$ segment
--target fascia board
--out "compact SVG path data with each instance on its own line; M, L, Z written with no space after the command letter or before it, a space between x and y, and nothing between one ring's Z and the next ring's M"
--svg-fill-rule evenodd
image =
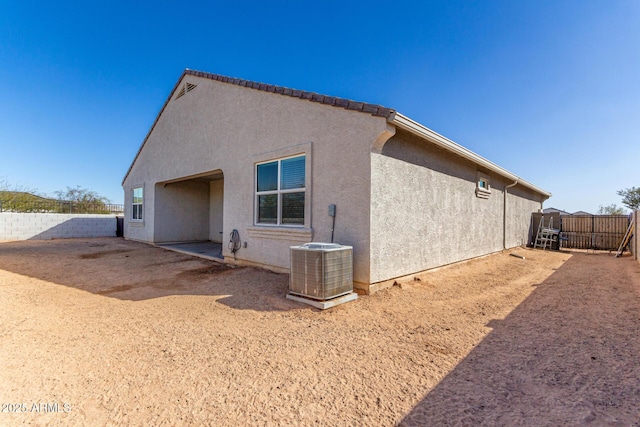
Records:
M430 129L397 112L389 117L388 122L400 128L418 136L440 147L502 176L507 178L540 194L547 198L552 197L550 193L517 176L505 169L445 137Z

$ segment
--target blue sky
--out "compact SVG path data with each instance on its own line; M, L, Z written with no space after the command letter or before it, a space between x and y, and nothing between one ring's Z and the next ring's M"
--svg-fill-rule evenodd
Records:
M77 185L94 190L120 204L123 199L121 181L135 154L183 69L188 68L379 104L401 112L555 195L544 204L570 211L596 211L599 205L622 204L615 191L640 184L640 1L604 1L493 1L239 2L194 1L112 2L0 0L0 179L47 194Z

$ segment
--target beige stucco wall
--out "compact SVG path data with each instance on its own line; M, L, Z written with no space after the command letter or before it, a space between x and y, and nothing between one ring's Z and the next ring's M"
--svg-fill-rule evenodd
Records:
M210 182L210 206L209 210L210 214L209 233L209 240L221 243L224 237L223 232L223 214L224 192L224 184L223 180L217 180Z
M369 283L369 259L370 151L372 142L387 128L386 120L369 114L332 107L308 101L187 75L183 79L198 86L181 98L169 101L124 183L126 212L125 237L150 242L159 242L177 238L212 237L211 188L202 199L198 190L190 187L191 200L198 208L189 218L184 211L163 213L158 209L167 208L176 201L187 202L170 191L178 186L174 181L218 170L223 171L223 256L234 259L226 244L230 232L236 228L246 245L237 254L237 263L247 262L286 269L289 265L289 246L310 241L329 241L331 234L331 219L327 212L329 204L337 204L335 241L354 246L354 278L356 282ZM302 153L307 155L306 204L305 226L301 228L254 226L254 166L259 162ZM144 223L131 222L131 189L144 184ZM204 225L202 229L176 222L187 218ZM201 218L206 204L207 220Z
M542 208L544 200L538 195L534 194L529 190L520 186L516 186L507 189L506 230L506 237L505 242L506 248L510 248L518 246L527 245L530 233L532 232L532 213L537 212ZM502 193L505 185L512 184L507 181L503 181L503 188L496 189ZM502 198L505 195L501 194Z
M442 265L491 253L502 249L526 243L531 213L541 208L542 196L520 185L509 189L506 200L506 228L504 220L504 188L512 182L402 130L395 130L384 118L198 77L186 75L177 87L187 81L198 86L180 98L168 101L125 181L125 238L152 242L203 240L222 240L225 259L241 264L254 264L285 271L289 268L289 247L311 241L328 242L331 237L332 218L327 213L329 203L337 205L335 242L354 246L354 286L368 289L369 283L377 283ZM306 176L305 223L303 227L275 227L254 225L256 163L299 154L306 155ZM131 221L131 189L144 187L144 221ZM475 190L479 172L491 180L491 196L486 199L476 197ZM240 233L242 247L235 258L226 245L233 229Z
M503 250L504 187L512 183L485 170L479 170L476 165L402 131L398 131L384 146L381 154L371 153L371 282L380 282L439 266ZM517 185L508 190L506 240L508 248L526 243L531 213L541 208L542 198ZM477 197L475 192L478 172L490 178L491 194L487 199Z
M153 210L155 218L154 242L161 243L188 241L203 241L209 239L209 209L210 205L209 198L210 192L209 183L196 181L183 181L167 184L156 184Z
M153 242L154 216L148 214L147 210L152 209L155 202L154 184L151 182L145 183L144 178L146 174L140 173L145 165L135 166L140 170L135 176L129 175L123 186L124 192L124 236L129 239L142 241ZM132 190L139 187L143 188L143 208L144 212L142 221L132 221Z

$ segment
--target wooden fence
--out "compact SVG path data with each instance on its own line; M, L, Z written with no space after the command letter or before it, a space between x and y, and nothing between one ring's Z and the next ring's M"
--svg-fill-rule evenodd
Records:
M608 250L617 250L626 231L629 225L629 217L625 215L563 215L561 218L561 247L566 248Z

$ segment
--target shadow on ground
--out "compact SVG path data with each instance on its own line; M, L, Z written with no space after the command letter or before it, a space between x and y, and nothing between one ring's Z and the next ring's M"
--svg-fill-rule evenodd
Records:
M72 287L100 295L126 300L138 301L175 295L198 295L215 296L217 301L232 308L264 311L300 309L302 305L285 299L288 288L288 276L254 268L235 268L216 262L167 250L138 242L129 241L119 238L97 238L93 239L66 239L46 241L24 241L0 243L0 269L61 285Z
M494 330L433 389L424 398L398 425L405 426L444 425L489 425L493 426L520 425L620 425L640 426L640 369L637 362L640 351L640 265L629 258L617 259L610 255L577 253L536 289L530 296L503 320L493 320L488 325Z

